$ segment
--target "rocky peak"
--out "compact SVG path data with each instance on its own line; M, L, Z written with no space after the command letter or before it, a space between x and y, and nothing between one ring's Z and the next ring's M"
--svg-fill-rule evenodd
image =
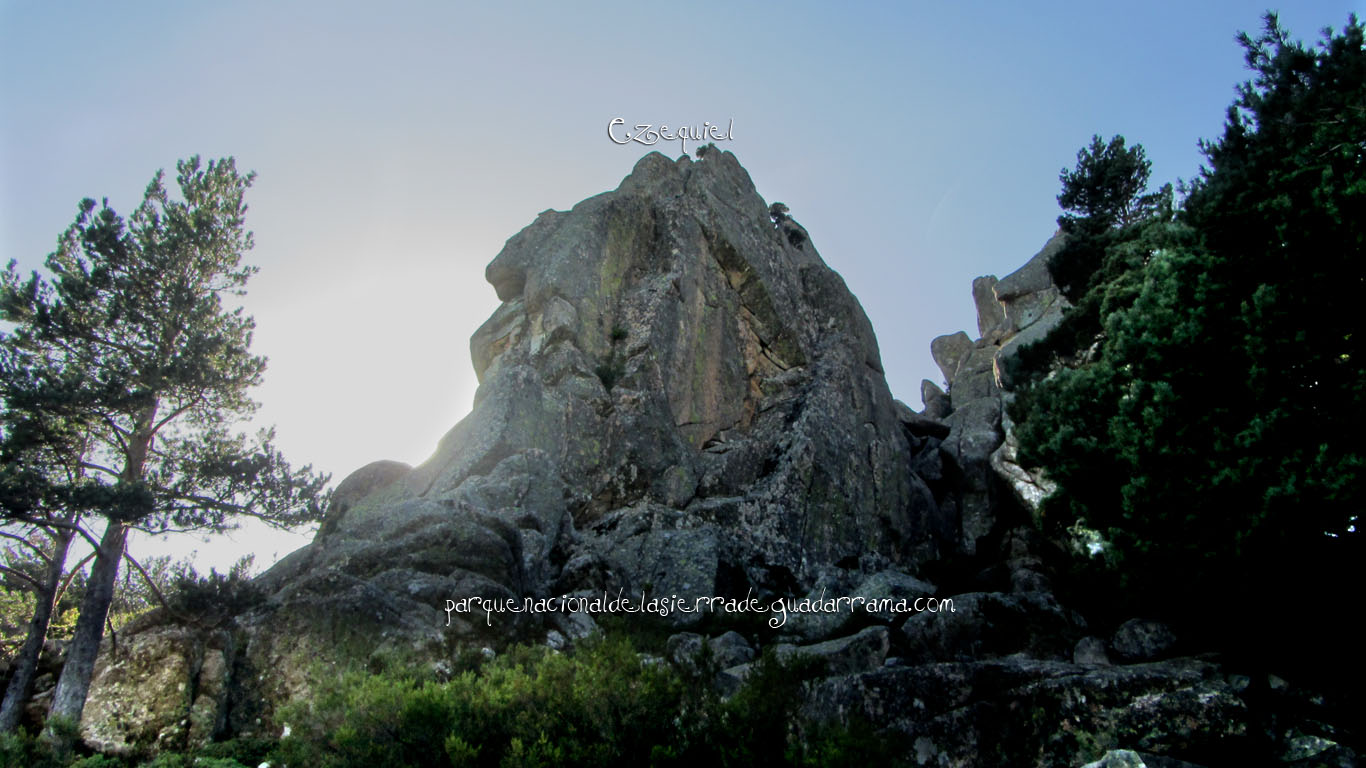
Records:
M855 566L869 551L912 570L957 540L956 522L942 513L925 481L910 471L911 445L884 380L876 339L863 310L796 221L774 222L747 173L730 153L715 151L698 161L646 154L616 190L584 200L569 211L547 211L510 239L485 272L503 304L471 338L471 357L480 381L473 412L446 435L431 459L336 513L314 545L280 569L290 580L409 530L477 525L509 543L499 562L446 563L490 578L513 593L602 588L605 573L618 585L675 589L691 594L730 590L788 591L809 583L825 566ZM455 586L448 572L427 572L447 598ZM355 574L373 583L384 574L367 570Z

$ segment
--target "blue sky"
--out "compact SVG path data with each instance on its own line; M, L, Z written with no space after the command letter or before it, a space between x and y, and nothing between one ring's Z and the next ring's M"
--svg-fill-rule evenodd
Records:
M188 155L231 156L260 175L248 199L257 246L247 257L262 268L245 303L258 321L255 350L270 357L261 421L276 424L287 455L342 476L372 459L422 460L469 407L475 386L467 339L498 303L482 272L507 239L546 208L562 209L616 185L647 148L608 141L607 123L734 124L733 141L722 143L747 167L765 200L785 202L864 306L877 332L892 392L918 408L920 379L941 380L927 350L934 335L975 328L969 282L980 274L1006 275L1030 257L1055 230L1058 173L1096 133L1144 144L1157 182L1193 177L1199 166L1198 139L1217 137L1237 83L1247 78L1235 33L1260 29L1264 2L959 2L670 4L395 2L295 2L58 4L0 0L0 257L36 269L87 195L129 212L154 172ZM1281 19L1297 38L1310 39L1366 9L1364 0L1308 0L1282 10ZM204 562L220 562L252 548L268 561L299 543L248 532L199 547Z

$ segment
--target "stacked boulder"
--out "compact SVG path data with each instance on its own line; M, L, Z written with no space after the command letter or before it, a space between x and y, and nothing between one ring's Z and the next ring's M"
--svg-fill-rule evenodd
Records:
M1000 509L1008 502L1001 497L1002 489L1008 489L1019 503L1033 512L1052 489L1045 477L1016 464L1016 446L1005 407L1010 397L1010 361L1021 348L1041 339L1059 323L1069 303L1052 280L1047 263L1062 244L1064 236L1059 232L1025 265L1002 280L990 275L974 279L971 292L976 306L979 337L972 341L964 331L938 337L931 342L932 354L948 385L947 393L928 380L921 383L926 414L944 420L951 428L942 448L955 475L956 485L961 490L962 548L970 554L976 551L977 542L994 531Z

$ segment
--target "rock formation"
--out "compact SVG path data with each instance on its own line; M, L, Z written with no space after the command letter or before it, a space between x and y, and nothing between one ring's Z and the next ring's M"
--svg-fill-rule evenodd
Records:
M884 611L802 614L770 633L728 625L720 615L671 613L669 660L684 667L704 647L725 666L716 685L734 691L762 647L824 659L827 675L809 688L812 717L839 720L857 714L911 739L913 761L928 765L1074 764L1126 747L1160 755L1210 755L1259 727L1244 692L1255 686L1205 658L1171 658L1176 639L1160 624L1136 621L1117 628L1092 626L1055 596L1051 578L1056 549L1027 524L1048 480L1017 464L1004 407L1010 388L1005 360L1055 325L1067 305L1047 274L1056 238L1014 275L973 281L980 336L942 335L930 345L949 388L923 383L924 412L915 412L888 392L873 331L860 306L796 220L771 213L733 155L710 150L701 161L646 155L616 190L583 201L567 212L547 211L510 240L485 271L502 304L470 340L479 385L474 407L420 467L376 461L343 480L316 539L256 580L269 597L242 615L202 624L152 615L130 628L102 655L81 728L86 741L106 751L133 751L271 731L274 706L309 694L309 678L327 664L396 655L440 663L459 648L529 640L562 647L597 629L589 614L446 612L447 600L630 594L776 598L951 598L950 612L910 614Z
M445 436L432 459L408 471L392 464L372 465L347 478L318 539L265 577L293 592L308 584L310 602L370 590L409 617L463 595L545 595L618 588L684 595L785 594L808 587L826 567L854 568L870 552L910 572L958 544L958 520L939 506L925 480L911 471L912 440L887 389L872 329L860 306L790 218L775 224L744 169L727 153L715 152L699 162L647 154L617 190L584 201L567 212L547 211L509 241L485 273L503 303L471 339L471 353L480 384L472 413Z
M1063 242L1059 233L1022 267L1001 280L991 276L979 277L972 282L972 294L978 316L979 338L974 341L962 332L935 338L930 349L949 386L947 394L927 380L922 385L927 413L932 411L952 426L943 444L961 490L963 547L969 554L976 551L976 541L992 531L1003 503L1002 489L1008 489L1022 506L1034 512L1051 489L1046 478L1015 463L1016 449L1005 408L1010 398L1009 363L1021 347L1043 338L1060 320L1069 303L1052 281L1047 263Z

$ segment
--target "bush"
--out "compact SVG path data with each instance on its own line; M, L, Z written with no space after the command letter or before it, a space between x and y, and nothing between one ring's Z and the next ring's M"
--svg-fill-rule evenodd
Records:
M212 623L216 623L230 617L241 615L264 600L265 596L261 588L252 581L249 573L250 559L244 559L235 564L226 574L220 574L213 568L207 576L200 576L192 566L187 566L175 578L168 599L169 606L174 612Z
M0 767L7 768L18 768L22 766L29 768L45 768L53 764L50 760L44 759L39 751L37 741L21 728L14 732L6 733L0 733Z
M816 669L804 661L781 662L768 654L756 664L746 685L730 700L722 700L710 683L716 670L705 668L690 678L663 664L642 662L631 644L623 639L600 639L581 646L572 656L537 647L519 647L476 670L442 683L415 673L375 676L356 671L335 678L311 699L282 709L279 718L292 732L267 759L273 764L344 767L353 766L687 766L710 763L720 766L891 764L892 745L869 731L806 724L798 715L802 685Z
M82 768L124 768L122 762L100 756L79 759L68 751L58 753L48 741L37 735L31 735L22 727L13 732L0 734L0 768L70 768L78 765ZM75 740L76 726L71 721L57 717L50 725L58 735L56 742L65 745L70 744Z

